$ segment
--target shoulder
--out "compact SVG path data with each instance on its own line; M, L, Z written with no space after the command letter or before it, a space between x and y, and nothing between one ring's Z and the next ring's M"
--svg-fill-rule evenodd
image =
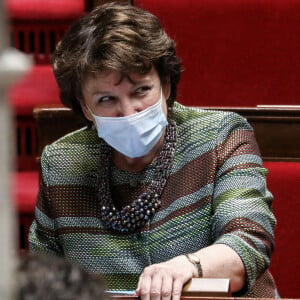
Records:
M45 181L48 179L48 182L54 182L58 183L59 180L67 181L77 177L82 176L86 173L87 175L94 171L97 165L99 154L99 139L96 130L92 129L83 128L66 135L44 148L41 159L41 163L42 171Z
M96 130L84 127L80 129L65 135L49 145L45 147L44 153L46 151L48 155L60 153L75 154L83 150L96 148L99 144L99 139Z
M176 102L174 104L175 119L178 125L196 123L209 124L225 122L230 122L247 123L244 117L234 112L218 110L210 109L203 109L200 107L189 106L185 106Z
M248 130L252 131L252 128L245 118L236 113L232 112L217 110L211 110L203 109L196 107L187 107L175 102L174 107L174 117L177 124L181 132L194 132L197 136L201 135L205 136L210 135L211 138L216 138L217 135L222 135L227 132L227 133L236 130Z

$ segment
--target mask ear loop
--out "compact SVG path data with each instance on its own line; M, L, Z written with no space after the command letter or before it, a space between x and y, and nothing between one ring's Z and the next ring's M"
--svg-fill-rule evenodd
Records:
M173 119L174 114L173 107L174 106L169 106L168 103L169 97L167 100L166 98L167 112L167 118L168 122ZM162 86L161 88L161 101L162 99Z
M90 108L88 108L90 107L86 105L86 107L90 114L94 117L94 115Z
M168 122L173 119L173 107L168 106L168 102L166 98L167 112L167 120ZM162 101L162 86L161 88L161 92L160 101Z

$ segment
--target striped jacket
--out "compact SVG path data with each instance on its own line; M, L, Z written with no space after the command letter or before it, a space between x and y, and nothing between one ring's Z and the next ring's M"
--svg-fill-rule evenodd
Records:
M139 275L146 266L165 261L182 254L193 252L212 244L225 244L235 250L241 258L245 266L247 277L247 285L240 295L251 297L274 297L275 285L268 269L274 245L274 227L276 222L272 210L272 196L266 186L266 174L252 128L242 117L234 113L200 110L185 107L175 102L174 109L174 118L177 124L178 138L175 156L170 175L162 195L162 207L140 233L128 235L119 235L103 227L100 218L100 204L97 200L97 190L99 179L99 140L96 130L84 128L63 137L44 149L41 160L42 178L35 213L35 220L31 227L29 239L31 251L44 251L51 254L64 256L71 260L80 264L90 272L103 274L110 289L135 289ZM153 175L155 163L154 162L141 172L133 173L121 170L112 164L110 179L113 200L117 207L122 207L138 197L149 183Z

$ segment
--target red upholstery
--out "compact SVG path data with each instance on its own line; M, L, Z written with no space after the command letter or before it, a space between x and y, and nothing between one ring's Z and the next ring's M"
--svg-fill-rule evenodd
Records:
M20 232L20 248L27 248L28 244L27 240L28 230L33 218L33 213L38 187L38 173L35 160L36 158L36 126L35 121L32 116L34 106L46 103L48 104L59 103L59 92L52 71L50 64L50 56L54 49L57 42L73 21L77 19L85 13L85 0L49 0L45 1L35 0L4 0L10 24L12 46L28 54L33 57L36 64L20 81L11 86L8 92L8 98L15 114L16 125L17 166L18 173L15 174L13 180L13 189L15 200L19 214Z
M49 0L45 1L37 0L5 0L6 7L10 22L11 42L14 47L33 56L34 60L37 64L49 64L50 60L50 56L61 37L73 21L77 19L85 13L85 0Z
M255 106L259 104L300 104L300 28L299 24L300 16L300 1L294 0L166 0L134 0L134 4L149 10L158 16L168 32L178 45L178 55L182 58L184 67L180 89L179 101L185 104L196 106Z
M8 98L10 103L14 110L15 114L24 115L32 115L33 107L39 104L43 104L60 103L59 95L59 91L50 65L36 65L18 82L12 86L8 93Z
M38 188L38 178L39 176L37 171L27 171L22 172L17 172L13 174L13 198L15 202L16 208L19 212L24 213L33 213L35 205Z
M56 20L60 19L64 20L69 19L75 19L79 17L83 14L85 7L85 0L49 0L45 1L35 0L5 0L4 3L5 3L8 14L11 19L14 19L31 20L29 21L45 19L50 20Z
M300 206L299 190L300 178L300 163L286 162L266 162L265 165L269 170L268 181L268 185L273 194L275 199L273 204L274 212L277 218L277 223L275 240L276 244L275 251L272 260L271 270L275 278L281 296L287 298L300 298L300 293L299 289L300 285L300 277L297 275L300 269L300 262L299 258L300 248L299 238L300 234L299 218Z
M37 22L37 23L25 21L12 23L10 24L11 38L11 42L14 47L27 54L32 57L34 62L37 64L50 64L50 57L54 50L56 45L69 26L70 21L68 22L58 22L53 20L51 21Z

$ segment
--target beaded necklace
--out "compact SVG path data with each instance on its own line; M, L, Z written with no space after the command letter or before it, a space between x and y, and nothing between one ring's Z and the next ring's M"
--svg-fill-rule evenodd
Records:
M177 138L176 122L172 119L167 126L165 140L155 165L154 177L146 190L135 200L131 204L124 207L120 210L117 209L113 203L111 196L109 179L111 156L112 151L110 146L102 140L100 140L100 159L101 163L100 174L100 183L98 196L101 206L101 220L104 226L120 233L127 234L140 231L145 225L161 207L161 203L160 198L168 178L174 157Z

